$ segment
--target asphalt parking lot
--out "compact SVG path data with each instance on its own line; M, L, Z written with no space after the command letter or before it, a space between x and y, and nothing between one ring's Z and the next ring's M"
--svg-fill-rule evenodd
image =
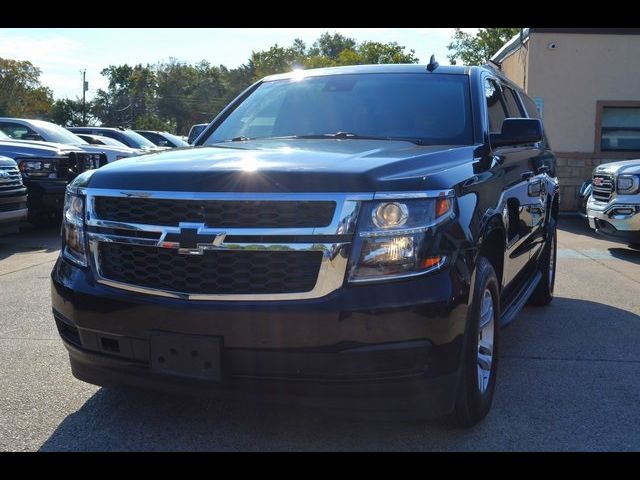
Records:
M397 450L401 451L446 450L640 450L640 252L593 235L582 218L566 216L559 223L556 299L546 308L526 307L516 322L504 330L499 380L492 411L482 423L470 430L459 430L438 422L426 423L359 419L333 416L321 411L300 408L265 406L131 390L105 389L80 382L71 376L65 349L58 337L50 311L49 275L59 249L58 229L25 230L19 235L0 237L0 451L138 450L279 450Z

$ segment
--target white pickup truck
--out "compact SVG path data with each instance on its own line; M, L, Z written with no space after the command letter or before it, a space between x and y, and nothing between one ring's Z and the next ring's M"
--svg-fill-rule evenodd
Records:
M592 193L587 203L587 214L590 227L604 235L619 239L636 247L640 247L640 159L601 164L594 169L592 179Z

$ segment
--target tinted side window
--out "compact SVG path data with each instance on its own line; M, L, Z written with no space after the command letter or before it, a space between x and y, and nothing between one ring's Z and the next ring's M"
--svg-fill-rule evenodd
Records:
M5 134L14 139L23 140L43 140L41 136L35 131L29 127L11 122L0 122L0 128Z
M509 115L510 118L521 118L524 116L518 101L513 90L509 87L503 86L503 91L504 97Z
M115 132L114 132L106 130L104 131L98 132L99 135L102 135L108 137L113 138L121 142L126 144L126 145L131 147L130 143L122 136Z
M531 118L536 118L541 119L539 114L535 103L531 98L526 95L521 95L521 98L528 115Z
M489 119L489 123L490 133L500 133L503 121L507 117L500 89L494 80L485 79L484 90L485 88L485 97L487 104L487 108Z

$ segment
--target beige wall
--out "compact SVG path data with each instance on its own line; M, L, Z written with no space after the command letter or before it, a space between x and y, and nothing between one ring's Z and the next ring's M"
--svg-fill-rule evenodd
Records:
M544 101L544 119L545 127L552 149L557 152L594 152L596 100L640 100L640 35L571 34L561 33L533 33L529 40L529 56L526 91L531 97L542 97ZM556 44L556 49L549 49L548 45L552 42Z
M528 55L528 49L524 48L519 48L516 52L504 59L501 65L501 69L506 76L521 88L526 91L526 84L525 86L526 79Z

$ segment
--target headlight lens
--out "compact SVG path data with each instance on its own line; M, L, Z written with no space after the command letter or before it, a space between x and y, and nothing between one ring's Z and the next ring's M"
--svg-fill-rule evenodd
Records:
M26 177L51 178L57 178L58 161L54 159L31 159L29 160L25 160L19 161L19 169Z
M627 194L633 194L639 191L640 177L633 175L620 175L617 180L617 189L618 193Z
M408 210L406 204L394 202L388 203L381 203L373 210L372 221L378 227L383 229L401 226L405 224L408 217Z
M63 234L63 256L67 259L80 266L87 267L87 258L84 234L84 197L82 196L67 192L65 196L65 201L63 211L63 222L62 226Z
M416 199L396 201L372 202L364 204L358 234L354 246L350 271L350 281L357 282L382 280L422 273L442 266L446 260L444 256L435 254L427 248L429 230L437 224L453 217L452 197L441 196L436 198Z

